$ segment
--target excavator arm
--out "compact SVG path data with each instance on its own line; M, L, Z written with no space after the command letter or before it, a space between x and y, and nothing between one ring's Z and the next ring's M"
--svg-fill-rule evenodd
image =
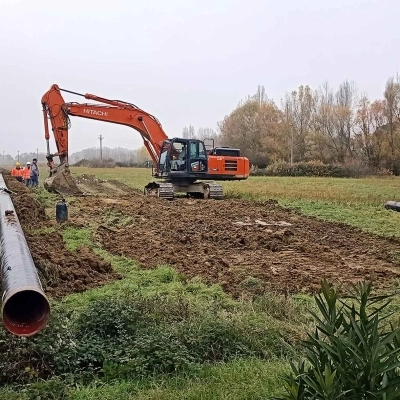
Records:
M50 120L53 133L57 148L55 155L60 157L60 163L62 164L67 162L68 152L68 135L69 121L62 109L62 106L65 102L57 85L53 85L48 92L45 93L42 98L42 103L45 133L45 137L47 144L47 152L50 156L50 146L49 142L50 138L48 121Z
M142 110L138 109L132 109L128 108L95 104L65 103L62 107L64 113L69 116L76 116L101 121L124 125L131 127L140 133L143 139L144 143L155 165L157 164L163 141L168 139L157 120L153 117Z
M45 136L49 154L49 138L48 117L50 120L58 152L54 155L60 156L60 162L63 163L68 158L68 141L69 115L96 120L124 125L131 127L140 133L154 163L156 164L160 153L163 141L168 139L159 121L152 115L139 108L133 104L117 100L110 100L91 94L82 94L58 88L58 85L53 85L50 89L42 98L45 128ZM103 103L99 104L80 103L72 102L66 103L61 95L61 91L71 93L85 98Z
M153 116L133 104L117 100L110 100L91 94L82 94L65 90L54 84L42 97L42 101L48 164L50 168L50 176L45 183L46 189L67 194L79 194L80 191L73 182L68 167L68 130L70 126L69 116L74 116L129 126L139 132L155 166L157 165L163 142L168 139L159 121ZM95 104L71 102L65 103L61 91L70 93L104 104ZM49 119L58 151L51 155L49 141L50 137L49 128ZM58 156L61 164L55 167L53 156Z

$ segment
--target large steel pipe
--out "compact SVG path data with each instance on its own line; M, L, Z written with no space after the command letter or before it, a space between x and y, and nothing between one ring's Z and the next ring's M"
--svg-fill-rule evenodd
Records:
M44 293L36 268L24 235L7 187L1 173L0 175L0 248L2 292L2 305L1 309L4 326L13 334L20 336L31 336L42 330L47 324L50 314L50 304Z

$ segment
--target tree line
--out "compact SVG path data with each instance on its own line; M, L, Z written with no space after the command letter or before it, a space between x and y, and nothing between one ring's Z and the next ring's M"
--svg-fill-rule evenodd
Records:
M27 161L31 162L35 158L37 159L39 163L43 163L47 162L45 153L35 152L23 152L13 156L9 154L1 153L0 154L0 165L2 165L9 166L14 164L18 161L22 164L20 165L25 165Z
M326 82L316 88L301 84L296 90L286 92L279 105L267 96L265 87L259 85L255 94L247 96L227 115L217 123L217 129L202 127L196 130L193 125L185 126L182 131L182 138L197 138L205 141L206 145L225 146L240 148L242 155L248 157L252 165L262 168L284 162L290 165L303 162L317 161L328 165L363 166L372 172L387 171L400 176L400 85L399 76L388 78L382 90L382 97L378 99L370 99L367 94L359 91L355 83L345 80L337 88L333 88ZM151 158L143 145L140 149L131 150L124 148L103 148L103 158L136 164L147 163ZM83 159L91 160L99 158L99 148L92 147L70 154L69 163L73 164ZM27 152L14 157L4 154L3 164L10 164L18 160L22 162L30 161L38 154ZM39 162L46 162L44 153L39 153Z
M143 145L141 148L132 150L130 149L120 147L114 148L103 147L102 154L104 160L112 160L116 162L129 162L139 164L144 163L151 159L145 147ZM32 162L32 158L37 158L39 163L47 163L46 154L42 152L25 152L12 156L9 154L4 154L4 160L2 154L0 154L0 164L9 166L16 163L18 160L21 164L25 164L28 161ZM74 164L83 159L88 160L100 160L100 149L95 147L87 148L70 154L68 160L70 164Z
M267 97L264 86L258 86L256 93L241 101L233 111L218 123L219 130L218 135L221 144L240 148L243 155L249 158L251 163L262 168L274 163L281 162L294 163L317 160L326 164L363 165L374 171L386 169L397 175L400 173L400 83L398 77L390 77L386 82L381 98L372 100L366 93L360 93L355 82L343 81L336 90L326 82L314 90L307 85L286 93L279 105Z
M71 165L76 163L82 160L100 160L100 154L102 154L103 160L111 160L115 162L120 162L125 163L129 162L137 164L145 163L147 161L151 160L150 156L146 148L143 145L141 148L132 150L127 148L119 147L114 148L104 147L102 149L102 153L100 153L100 149L97 147L88 148L72 153L69 157L69 162Z

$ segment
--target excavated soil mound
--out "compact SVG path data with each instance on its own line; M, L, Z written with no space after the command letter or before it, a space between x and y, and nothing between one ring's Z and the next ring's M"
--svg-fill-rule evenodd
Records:
M8 189L15 193L12 197L13 204L16 210L21 225L28 226L36 225L48 219L46 215L45 208L31 196L31 192L22 182L18 182L15 178L11 176L10 172L6 170L1 170L5 182Z
M56 298L70 293L83 291L103 284L108 281L118 279L119 275L113 272L110 263L105 261L88 248L72 251L68 250L61 234L56 231L46 232L49 228L59 229L58 224L47 217L43 206L32 197L32 189L26 188L23 183L17 182L8 171L1 170L2 174L6 183L7 188L14 192L11 197L18 217L25 234L26 239L46 293Z
M31 251L35 264L38 269L47 294L48 293L53 297L59 297L70 293L81 292L94 287L99 286L111 280L115 280L118 276L112 272L111 264L105 261L98 256L89 248L82 248L75 251L70 251L66 248L61 234L53 232L52 234L26 235L27 241Z
M301 292L312 292L319 288L319 283L323 276L334 282L354 283L365 278L373 281L378 288L388 288L395 279L400 277L399 255L400 251L400 240L383 238L367 234L343 224L325 222L302 216L295 212L282 208L274 201L257 204L250 202L225 200L213 201L177 199L172 202L142 197L126 202L103 203L103 215L122 213L131 218L130 226L106 226L107 219L103 218L97 232L97 238L106 250L116 255L125 255L139 261L142 268L153 268L161 264L171 264L188 278L199 276L209 283L220 283L229 292L239 296L243 289L266 290L275 290L286 293ZM79 213L89 212L90 205L83 202Z
M99 197L120 197L136 195L142 192L129 186L124 184L117 180L105 180L97 178L95 175L87 174L83 174L73 178L78 187L85 195Z

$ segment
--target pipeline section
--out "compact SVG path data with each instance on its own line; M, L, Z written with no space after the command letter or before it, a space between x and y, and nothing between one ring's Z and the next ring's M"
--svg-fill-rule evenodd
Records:
M0 246L2 294L2 302L1 311L3 324L10 333L19 336L31 336L44 329L47 324L50 314L50 304L44 293L35 265L10 196L10 192L6 186L3 176L0 173Z

